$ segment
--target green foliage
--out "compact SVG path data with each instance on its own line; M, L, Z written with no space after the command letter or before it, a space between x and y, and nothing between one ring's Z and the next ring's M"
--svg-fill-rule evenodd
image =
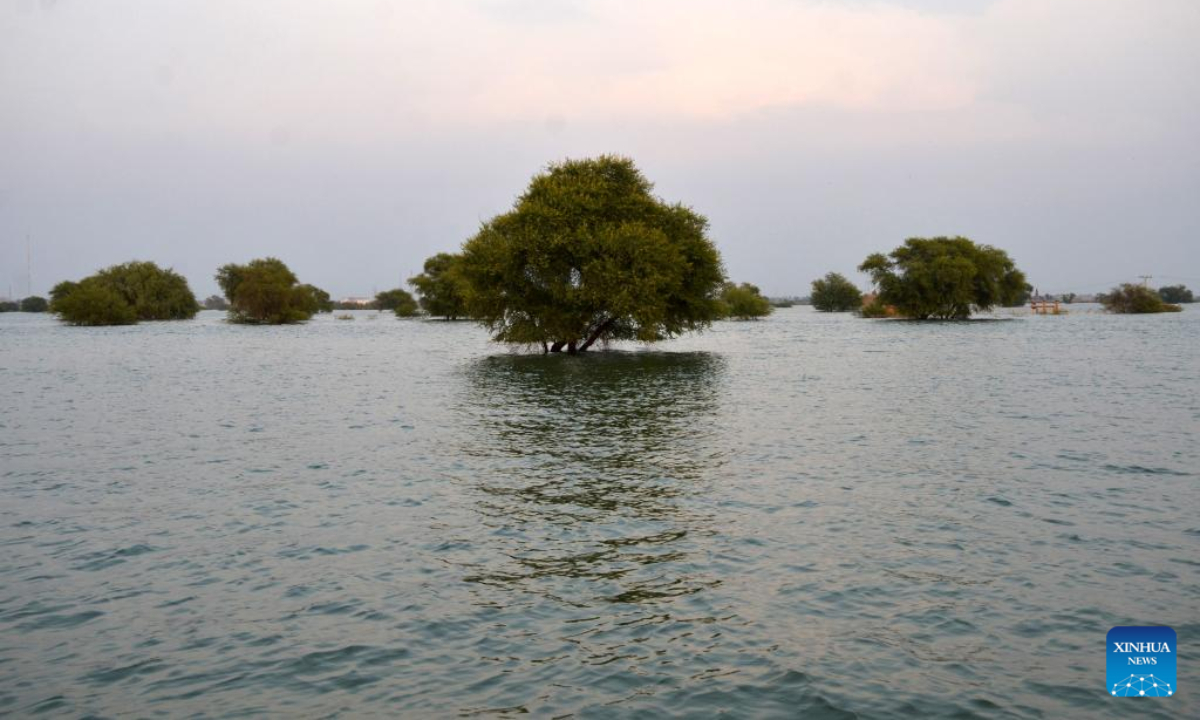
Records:
M48 311L48 302L45 298L38 296L31 296L21 300L19 306L21 312L34 313L41 313Z
M78 283L71 283L70 292L62 293L52 301L51 309L59 314L61 319L69 324L83 326L128 325L137 323L138 319L135 309L117 290L93 276Z
M1159 294L1162 300L1167 303L1176 303L1189 304L1195 302L1194 293L1183 284L1172 286L1165 286L1159 289Z
M306 306L312 310L312 314L321 313L331 313L334 308L334 304L329 293L321 289L309 284L304 284L297 287L308 293L309 297L305 301Z
M203 301L202 306L203 304L204 309L213 310L219 310L223 311L228 310L229 306L228 302L224 297L217 295L212 295Z
M411 294L403 289L398 288L378 293L375 298L375 305L379 310L392 310L397 317L412 317L418 314L418 304Z
M862 305L862 294L856 286L841 274L830 272L825 277L812 281L811 304L815 309L825 312L846 312L859 309Z
M733 318L740 320L752 320L769 315L774 309L770 302L762 295L758 287L749 283L735 284L730 282L723 284L719 299L720 305L720 317Z
M271 257L253 260L244 265L228 264L217 270L216 279L230 304L229 317L230 322L249 324L284 324L306 321L322 309L324 303L328 303L328 295L310 285L299 285L296 277L281 260Z
M858 269L869 274L878 288L878 302L884 306L894 307L901 316L917 319L964 319L970 316L972 309L985 310L1010 303L1019 296L1026 286L1026 278L1003 250L984 245L978 245L963 237L938 237L934 238L911 238L887 255L876 253L868 257Z
M1022 307L1030 302L1034 288L1031 284L1026 283L1020 292L1002 304L1003 306L1013 308L1018 307Z
M420 298L420 307L431 316L454 320L466 316L466 292L465 281L460 270L462 256L457 254L439 253L427 259L424 264L422 273L409 279L409 283L415 288Z
M511 211L491 219L464 245L460 272L467 284L467 314L488 326L497 341L539 345L548 350L585 351L597 341L622 340L657 341L707 326L719 313L717 294L724 279L720 255L706 235L707 220L687 207L667 203L652 195L652 186L629 159L603 155L595 159L562 162L537 175Z
M169 269L162 269L152 262L135 261L108 267L78 282L64 281L52 288L49 310L59 314L63 321L77 325L122 325L144 320L181 320L193 318L200 308L185 278Z
M0 302L0 313L7 312L16 312L20 310L20 306L18 302L14 301L5 300Z
M1100 295L1098 299L1108 311L1121 314L1143 314L1169 312L1178 312L1182 310L1181 306L1164 302L1159 293L1141 285L1125 283L1114 289L1109 293Z
M1073 304L1078 294L1072 292L1070 293L1064 293L1061 297L1061 301L1065 304Z

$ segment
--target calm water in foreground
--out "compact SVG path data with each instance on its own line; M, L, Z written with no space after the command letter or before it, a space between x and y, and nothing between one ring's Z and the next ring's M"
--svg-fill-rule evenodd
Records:
M1123 317L1078 311L1068 316L944 324L867 321L791 308L758 323L733 323L647 351L633 345L583 358L510 355L470 324L359 318L280 328L236 328L211 311L192 322L108 329L63 328L46 316L0 316L0 714L228 716L266 712L290 716L514 714L589 717L995 717L1200 716L1200 305L1173 316ZM1113 699L1105 693L1105 632L1121 624L1167 624L1179 632L1179 693L1170 699Z

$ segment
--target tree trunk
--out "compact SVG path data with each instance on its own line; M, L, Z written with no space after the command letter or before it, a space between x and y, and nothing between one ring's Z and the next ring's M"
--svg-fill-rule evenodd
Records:
M613 319L609 319L599 325L593 333L588 337L580 348L580 352L587 351L601 336L604 332L611 328L615 321Z
M568 353L571 355L576 355L577 351L576 342L573 340L568 343Z
M566 343L562 341L555 341L550 347L550 352L555 353L561 352L562 349Z

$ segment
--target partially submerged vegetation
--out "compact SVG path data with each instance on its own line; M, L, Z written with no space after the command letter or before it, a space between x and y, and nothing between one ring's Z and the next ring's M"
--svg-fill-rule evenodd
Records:
M863 306L861 291L842 274L830 272L822 278L813 281L810 299L811 304L816 310L824 312L847 312L857 310Z
M400 287L391 290L380 292L375 296L374 307L380 310L390 310L398 317L412 317L418 314L419 310L417 302L410 293Z
M707 219L684 206L665 202L652 194L652 185L627 157L604 156L594 159L563 162L536 176L511 210L490 220L464 246L458 273L466 283L466 313L488 327L496 341L539 346L546 352L584 352L598 342L617 340L657 341L706 326L721 315L717 294L725 279L719 253L707 235Z
M933 238L911 238L887 255L876 253L868 257L858 269L870 275L878 290L876 301L883 307L892 307L899 316L914 319L933 319L952 320L968 318L973 310L986 311L996 306L1009 304L1026 290L1026 278L1004 251L987 245L977 245L965 237L937 237Z
M1098 298L1108 312L1122 314L1147 314L1169 312L1181 312L1182 306L1165 302L1159 293L1141 285L1126 283L1101 296Z
M333 309L328 294L312 285L300 284L292 271L280 260L268 257L254 260L244 265L228 264L217 270L216 279L230 304L229 319L233 323L252 324L286 324L306 321L318 312L328 312Z
M758 287L749 283L736 284L731 282L723 285L720 296L720 317L741 320L755 320L771 314L774 308L768 299L764 297Z
M193 318L200 308L185 279L173 270L159 268L155 263L135 261L109 267L77 282L63 281L51 290L50 311L57 313L63 321L74 325L93 326L133 324L143 320L181 320Z
M466 300L467 292L465 279L461 271L462 256L458 254L439 253L425 260L422 273L413 277L408 281L415 289L419 297L420 310L433 317L440 317L450 321L467 317Z

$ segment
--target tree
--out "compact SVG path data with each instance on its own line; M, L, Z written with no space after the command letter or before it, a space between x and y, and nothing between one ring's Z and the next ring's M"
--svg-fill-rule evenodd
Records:
M106 268L78 282L62 281L52 289L49 310L59 314L61 319L71 324L84 325L129 324L144 320L183 320L193 318L200 308L185 278L170 269L163 269L152 262L133 261Z
M1022 289L1003 303L1003 306L1013 308L1018 307L1022 307L1030 302L1034 289L1031 284L1026 283Z
M392 310L397 317L414 317L418 311L418 304L411 294L400 288L390 290L378 293L375 298L375 305L381 310Z
M331 313L334 308L334 304L329 293L321 289L309 284L299 285L297 289L308 293L309 298L306 302L307 307L312 310L312 314L321 313Z
M730 282L723 284L719 301L721 305L720 317L730 317L740 320L752 320L769 315L774 309L768 300L761 293L758 287L749 283L735 284Z
M127 325L135 324L138 320L134 307L115 289L90 277L78 284L72 283L73 287L69 293L63 294L52 302L51 307L52 311L58 313L61 319L69 324L83 326Z
M459 272L467 284L467 314L490 328L496 341L541 345L544 351L584 352L598 342L614 340L657 341L705 327L720 314L718 295L724 276L720 255L706 235L707 219L681 204L669 204L652 195L652 186L628 158L605 156L593 159L562 162L535 176L512 210L489 221L464 246Z
M312 285L300 285L296 277L282 261L269 257L250 261L246 265L228 264L219 268L215 278L230 303L229 318L231 322L249 324L286 324L306 321L321 309L321 299Z
M420 307L431 316L454 320L466 316L464 279L458 270L463 256L449 253L439 253L427 259L424 264L422 273L409 279L409 283L415 288L419 296Z
M880 253L871 254L858 269L869 274L878 289L878 304L894 307L899 316L917 319L964 319L970 316L972 309L987 310L995 306L1011 303L1025 288L1026 278L1004 251L987 245L977 245L965 237L937 237L933 238L911 238L886 256Z
M1167 303L1177 303L1189 304L1195 302L1194 293L1183 284L1172 286L1165 286L1159 289L1159 294L1162 300Z
M19 302L7 300L2 300L0 303L0 312L18 312L20 308Z
M212 310L219 310L223 311L228 310L229 306L228 302L224 297L217 295L213 295L205 299L202 304L205 309Z
M1125 283L1115 288L1109 293L1100 295L1098 299L1109 312L1121 314L1141 314L1171 312L1178 312L1183 309L1178 305L1164 302L1159 293L1141 285Z
M815 309L825 312L846 312L859 309L862 305L862 295L858 288L841 274L829 272L823 278L812 281L811 304Z
M30 296L20 301L20 311L30 313L41 313L48 311L48 302L45 298L37 296Z

